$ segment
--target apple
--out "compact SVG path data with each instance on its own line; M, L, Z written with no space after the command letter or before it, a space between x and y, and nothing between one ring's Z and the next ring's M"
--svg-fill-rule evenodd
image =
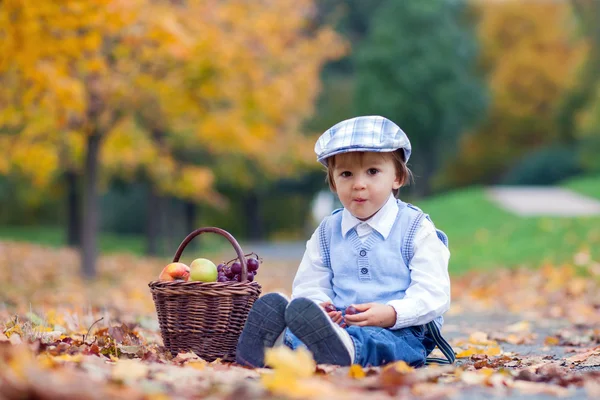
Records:
M190 267L183 263L179 262L176 262L166 265L159 276L159 281L172 281L179 280L188 281L190 277Z
M203 258L196 258L190 265L190 281L212 282L217 282L218 273L216 265L210 260Z

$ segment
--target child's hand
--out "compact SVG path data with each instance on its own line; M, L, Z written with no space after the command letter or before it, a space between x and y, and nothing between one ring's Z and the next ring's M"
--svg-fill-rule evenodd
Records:
M325 303L320 303L320 306L323 307L333 322L343 327L347 326L346 325L343 321L344 320L341 311L337 311L337 310L334 305L330 302L323 302Z
M353 305L359 313L353 315L345 314L345 320L348 325L365 326L376 326L386 328L392 327L396 322L396 313L393 307L388 305L376 303L367 303L363 304L359 304Z

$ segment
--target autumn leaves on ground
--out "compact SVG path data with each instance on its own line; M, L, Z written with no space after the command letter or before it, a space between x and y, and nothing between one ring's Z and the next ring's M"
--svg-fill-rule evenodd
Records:
M600 395L600 265L585 252L577 253L568 265L544 265L535 270L500 270L485 273L479 272L453 278L453 303L443 330L457 353L457 365L414 369L400 363L378 368L315 366L309 354L287 352L282 349L269 355L272 369L251 370L217 360L209 364L192 353L181 353L174 358L163 349L155 310L148 286L165 264L165 260L137 258L127 255L104 256L100 261L98 278L92 282L83 282L78 275L79 257L70 249L51 249L24 243L0 242L0 329L0 398L145 398L257 398L270 397L361 398L367 395L378 398L400 395L431 398L523 395L592 397ZM265 260L257 279L264 291L289 291L296 264Z

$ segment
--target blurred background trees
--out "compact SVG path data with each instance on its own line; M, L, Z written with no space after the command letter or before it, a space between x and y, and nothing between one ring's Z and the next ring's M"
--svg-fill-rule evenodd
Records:
M49 227L53 242L59 240L81 249L83 272L94 275L99 232L143 239L141 251L155 255L172 254L183 236L198 226L217 225L246 240L273 239L303 239L312 228L311 203L317 192L326 189L323 171L314 160L314 138L335 123L360 114L380 114L395 120L410 136L415 151L409 165L416 172L416 184L403 196L421 197L475 184L551 184L572 175L600 171L600 83L600 3L594 0L435 1L287 0L231 0L49 1L16 0L0 2L0 227Z

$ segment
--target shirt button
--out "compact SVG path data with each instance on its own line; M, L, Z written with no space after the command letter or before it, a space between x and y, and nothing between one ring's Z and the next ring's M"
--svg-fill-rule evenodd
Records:
M366 252L365 250L361 250L359 254L363 257L366 256Z
M368 269L366 268L361 268L361 274L366 274L368 273Z

